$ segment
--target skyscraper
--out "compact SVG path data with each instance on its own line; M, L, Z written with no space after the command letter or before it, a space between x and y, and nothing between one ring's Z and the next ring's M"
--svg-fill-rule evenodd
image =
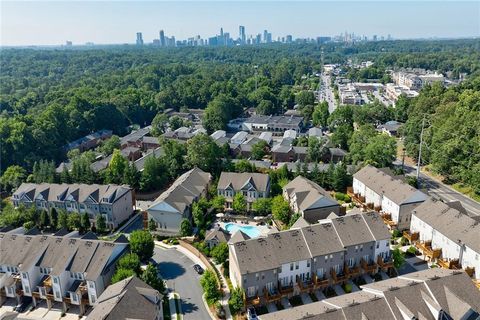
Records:
M159 37L160 42L160 46L165 47L166 45L164 30L160 30Z
M141 32L137 32L136 35L136 45L139 45L140 46L144 44L143 39L142 33Z
M241 44L245 44L246 43L246 39L245 28L244 26L239 26L239 36L240 42Z
M266 30L264 30L263 35L263 42L266 43L267 43L268 33L268 31Z

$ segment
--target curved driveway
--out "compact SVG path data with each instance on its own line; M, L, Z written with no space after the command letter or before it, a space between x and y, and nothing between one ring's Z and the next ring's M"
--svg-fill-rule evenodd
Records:
M155 246L153 259L158 263L158 268L161 276L166 282L168 287L174 289L180 296L183 315L185 320L209 320L210 316L204 305L202 298L203 291L199 283L200 277L193 269L194 262L180 252L175 249L166 249Z

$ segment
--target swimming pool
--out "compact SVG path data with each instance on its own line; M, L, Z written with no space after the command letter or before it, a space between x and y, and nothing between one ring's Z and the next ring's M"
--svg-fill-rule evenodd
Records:
M244 225L233 223L226 223L224 227L226 231L230 233L232 235L238 230L240 230L251 238L256 238L260 236L261 232L258 228L254 226Z

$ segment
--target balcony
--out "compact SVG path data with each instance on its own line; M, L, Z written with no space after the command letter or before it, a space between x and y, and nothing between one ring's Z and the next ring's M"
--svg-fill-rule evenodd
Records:
M390 228L394 228L397 224L396 222L392 220L391 215L391 214L386 213L380 214L385 224Z
M279 285L279 291L281 295L287 295L293 293L294 289L293 284L288 286L283 286Z
M467 267L466 266L465 271L470 277L473 277L475 273L475 268L473 267Z
M52 281L51 276L48 276L43 282L43 286L46 287L52 287Z
M447 260L445 259L439 258L437 261L438 265L443 268L446 269L460 270L461 268L461 266L458 259Z
M347 278L355 278L359 276L360 274L360 267L357 266L349 267L345 262L344 267L344 272Z
M311 278L306 281L303 281L299 278L297 281L297 283L299 287L301 292L309 292L313 290L314 288L314 283Z
M437 259L441 256L442 250L441 248L436 249L432 249L431 245L431 241L426 241L424 242L418 242L415 244L416 246L423 254L424 255L431 260Z
M256 295L255 295L251 297L247 297L245 293L244 296L244 304L247 306L256 306L261 304L261 298Z
M374 211L379 212L383 209L382 208L380 204L379 206L374 206Z
M347 187L347 195L349 195L352 200L357 203L363 205L361 206L365 206L365 197L360 195L359 193L354 193L353 187Z
M389 261L384 261L382 257L380 256L378 256L377 261L378 266L383 270L385 271L393 267L393 259L387 260Z
M314 288L317 289L322 289L326 288L330 285L329 280L324 277L320 278L315 274L313 276Z
M267 303L277 301L281 299L282 297L282 296L279 291L275 288L273 290L269 290L266 288L264 288L264 296Z
M377 268L377 264L375 262L367 263L362 257L361 262L361 268L365 271L363 272L368 273L372 274L375 273Z
M414 243L414 242L418 241L419 237L419 232L413 232L413 233L409 231L403 231L403 237L409 241L410 243Z
M348 281L348 277L344 274L343 273L337 274L333 268L331 270L331 275L333 280L333 284L343 284L347 279Z

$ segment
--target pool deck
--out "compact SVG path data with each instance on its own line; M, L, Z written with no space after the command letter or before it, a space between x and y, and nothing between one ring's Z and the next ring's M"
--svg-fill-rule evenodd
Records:
M225 225L231 223L238 225L239 227L252 226L256 228L260 231L260 236L265 236L270 233L278 231L276 227L274 226L270 226L267 224L261 225L257 225L257 222L249 222L245 223L237 222L231 222L233 221L226 222L220 221L216 221L215 223L216 225L220 225L221 228L225 230Z

